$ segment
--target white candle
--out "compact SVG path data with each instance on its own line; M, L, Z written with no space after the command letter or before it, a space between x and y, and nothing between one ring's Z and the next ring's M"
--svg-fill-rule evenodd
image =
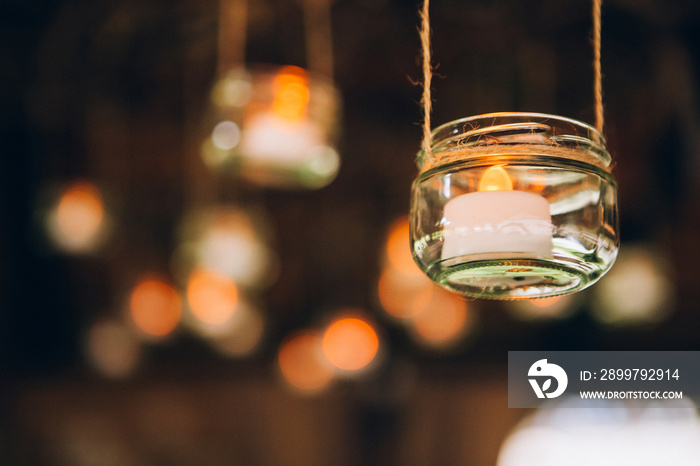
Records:
M552 238L552 226L549 202L539 194L512 190L512 182L503 168L495 165L486 171L479 186L479 191L458 196L446 203L443 222L445 239L442 251L442 260L458 256L484 254L480 259L525 257L534 258L551 256Z
M253 116L247 121L242 132L241 143L241 151L249 157L258 161L264 162L286 164L305 163L314 156L313 148L321 146L321 139L318 129L307 120L303 119L299 121L288 121L271 112Z
M285 67L274 77L271 88L273 98L269 108L265 112L251 114L247 117L242 129L241 152L252 159L266 163L284 165L298 165L306 163L315 157L313 149L323 143L321 129L308 117L308 108L311 96L307 75L303 70L295 67Z

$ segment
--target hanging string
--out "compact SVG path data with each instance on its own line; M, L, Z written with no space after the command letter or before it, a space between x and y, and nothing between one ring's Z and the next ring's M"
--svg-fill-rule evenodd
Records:
M220 0L220 8L218 34L218 66L219 76L232 69L244 65L247 28L247 13L248 7L247 0Z
M429 12L429 0L424 0L423 7L420 14L421 18L420 34L422 49L423 90L422 99L423 117L424 115L422 149L427 159L422 164L421 170L425 171L438 164L438 158L431 151L431 114L432 110L431 89L432 74L431 59L431 34ZM602 0L593 0L593 12L594 34L593 42L594 54L594 77L595 117L595 127L602 135L604 123L601 60L601 8ZM567 158L578 157L577 151L564 147L553 146L549 147L540 145L536 148L536 153L544 155L562 155L565 151ZM496 150L492 147L463 148L459 153L449 152L450 160L455 160L455 157L467 159L481 153L492 153ZM526 154L533 153L533 148L529 145L514 146L510 144L508 148L510 154L515 152ZM597 158L583 155L584 161L598 165L607 170L608 163Z
M432 110L431 89L432 74L431 59L431 35L429 13L429 0L424 0L423 8L421 12L421 25L420 34L422 51L423 89L422 100L424 122L423 123L423 135L422 148L425 155L432 161L433 157L431 149L431 114Z
M595 128L602 134L603 132L604 120L603 99L602 82L601 59L601 10L602 0L593 0L593 37L594 59L594 87L595 109Z
M306 37L306 49L308 66L310 70L325 76L332 81L333 73L332 30L331 25L330 0L304 0L302 5L303 7Z

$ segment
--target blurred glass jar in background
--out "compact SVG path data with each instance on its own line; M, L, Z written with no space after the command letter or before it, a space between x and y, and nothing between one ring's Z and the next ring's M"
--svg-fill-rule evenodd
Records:
M227 73L214 85L211 97L211 107L206 126L207 135L201 149L201 155L206 164L215 169L239 176L264 187L315 189L325 186L335 178L340 166L340 157L336 150L340 109L340 94L330 81L295 66L258 65L247 69L237 68Z

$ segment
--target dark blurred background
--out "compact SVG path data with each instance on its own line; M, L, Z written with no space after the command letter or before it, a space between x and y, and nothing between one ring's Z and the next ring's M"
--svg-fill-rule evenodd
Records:
M216 74L218 3L210 0L3 1L0 5L0 371L0 463L11 465L372 465L491 465L509 431L527 412L507 408L505 368L508 350L697 350L700 327L700 188L700 105L700 4L692 0L605 0L603 7L602 64L607 137L619 190L623 247L617 267L633 275L605 279L573 299L568 310L550 318L519 312L507 303L467 301L475 325L461 341L438 351L415 342L405 326L385 313L377 291L387 236L394 221L406 214L421 134L418 2L406 0L337 0L332 3L334 78L343 100L338 151L342 159L338 177L319 190L266 189L212 172L198 158L198 133ZM494 111L534 111L594 121L590 2L580 0L439 0L431 2L435 67L433 124ZM121 315L131 289L143 273L155 273L177 283L172 263L181 221L190 209L188 191L193 186L212 186L206 199L252 209L263 221L275 266L252 300L265 318L265 335L250 355L227 358L194 333L178 329L165 340L139 342L139 365L127 374L106 377L92 364L87 343L93 322ZM276 370L280 344L298 329L319 326L345 308L361 309L379 332L382 359L374 371L311 394L290 392ZM89 254L68 254L52 246L45 227L47 211L60 187L80 178L100 187L113 229L101 248ZM245 61L306 66L302 10L297 0L250 0ZM649 308L620 310L613 304L647 291ZM630 252L630 266L622 263L627 245Z

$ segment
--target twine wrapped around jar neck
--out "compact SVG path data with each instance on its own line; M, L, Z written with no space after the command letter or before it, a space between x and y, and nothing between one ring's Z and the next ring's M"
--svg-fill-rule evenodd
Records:
M568 146L536 144L496 144L460 148L439 152L432 151L430 158L426 157L421 149L418 158L418 164L422 173L439 166L449 163L455 163L480 157L491 156L495 157L510 156L540 156L553 157L587 163L602 169L610 173L609 163L605 163L600 152L591 150L590 148L584 149Z
M462 160L491 153L519 155L550 155L590 163L609 172L610 156L605 148L605 143L603 135L604 119L601 60L601 20L602 0L592 0L593 34L594 95L595 103L595 128L589 127L595 132L593 140L583 138L581 147L575 147L574 139L569 139L563 147L555 140L533 144L502 144L497 141L457 150L451 150L447 153L436 152L434 141L435 134L449 123L431 132L432 99L431 94L432 68L431 31L429 13L429 0L424 0L423 7L420 13L421 21L420 35L422 52L423 90L421 101L423 113L423 129L422 148L419 153L418 164L422 172L444 163L443 159L449 156L449 162ZM568 120L577 125L588 126L574 120ZM494 152L494 143L499 146L498 152Z
M445 124L432 131L430 153L421 148L418 154L417 164L422 173L442 165L465 161L479 157L503 157L512 156L551 157L590 164L610 173L611 158L606 148L605 138L598 130L583 122L559 116L535 113L502 112L473 116Z

